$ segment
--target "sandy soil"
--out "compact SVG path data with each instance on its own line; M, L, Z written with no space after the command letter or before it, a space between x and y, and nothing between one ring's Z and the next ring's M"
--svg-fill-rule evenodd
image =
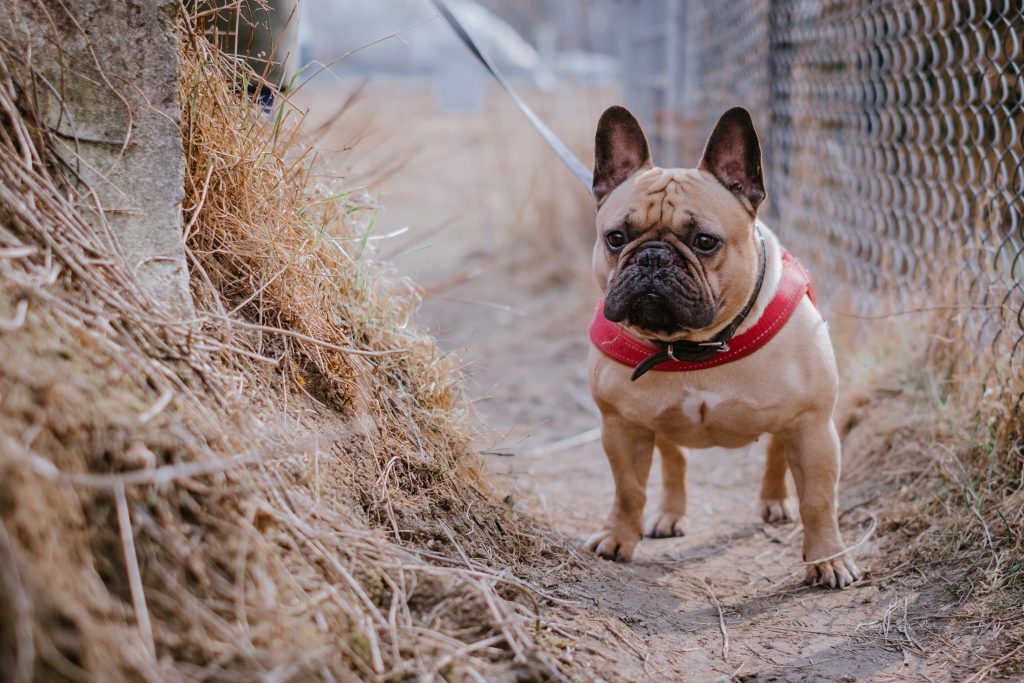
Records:
M434 113L428 94L400 95L385 88L374 92L349 115L366 123L362 133L373 154L337 157L359 169L400 157L403 170L380 181L386 207L378 229L382 235L408 224L413 230L383 247L400 268L414 273L429 291L421 315L447 348L463 355L471 380L470 391L484 423L479 444L498 488L513 502L565 534L568 543L579 543L602 524L612 498L612 478L594 431L599 423L585 380L586 328L596 295L578 274L586 269L589 253L552 253L562 277L539 278L524 257L523 240L552 245L549 226L507 226L506 208L532 199L515 177L515 160L527 148L537 151L532 131L496 99L482 116ZM758 443L747 449L691 451L689 470L691 532L684 538L642 541L636 561L622 566L588 558L594 569L581 575L552 573L551 582L573 605L560 607L567 647L601 680L889 681L962 679L970 641L941 612L948 596L928 572L896 571L886 557L887 540L870 539L856 555L869 577L843 592L801 586L800 525L767 526L760 521L756 505L765 444ZM849 544L862 537L885 494L868 475L843 485L840 522ZM566 172L549 159L531 157L522 174L548 173L560 191L588 201ZM558 118L562 131L584 130L587 139L605 95L589 101L575 124ZM331 91L312 94L314 117L341 96ZM657 462L649 490L650 500L657 500ZM336 150L351 141L333 132ZM577 437L581 443L559 448L560 441Z

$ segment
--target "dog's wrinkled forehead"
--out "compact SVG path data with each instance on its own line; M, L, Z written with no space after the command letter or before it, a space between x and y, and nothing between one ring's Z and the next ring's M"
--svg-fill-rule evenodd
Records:
M708 174L697 169L667 168L654 167L637 174L610 196L601 212L606 222L627 221L630 226L639 230L657 229L678 230L697 219L718 224L747 223L750 219L725 188Z
M630 220L636 227L649 228L660 226L671 228L679 227L692 216L692 202L686 200L686 185L694 185L692 178L687 178L688 171L681 169L665 169L656 167L637 175L635 179L632 196L629 202Z

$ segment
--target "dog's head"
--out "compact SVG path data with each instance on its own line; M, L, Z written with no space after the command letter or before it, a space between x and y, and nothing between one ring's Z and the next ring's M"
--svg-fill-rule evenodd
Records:
M729 110L717 121L697 169L662 169L653 166L644 132L632 114L622 107L611 107L603 113L597 128L593 192L598 202L597 235L593 260L595 274L605 295L604 314L609 320L625 324L644 337L668 342L689 338L705 339L727 325L742 309L756 284L761 252L755 226L757 209L765 197L759 143L748 112L740 107Z

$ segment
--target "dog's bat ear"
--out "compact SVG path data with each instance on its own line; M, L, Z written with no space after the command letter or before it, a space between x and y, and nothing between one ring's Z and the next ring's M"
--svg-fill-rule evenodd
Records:
M734 107L721 116L707 142L699 165L700 169L711 173L742 202L747 202L754 213L766 196L763 178L760 146L749 112L741 107Z
M593 192L598 204L619 185L639 169L652 167L647 140L637 119L625 108L618 106L612 106L605 111L599 120L595 141L595 164L593 178Z

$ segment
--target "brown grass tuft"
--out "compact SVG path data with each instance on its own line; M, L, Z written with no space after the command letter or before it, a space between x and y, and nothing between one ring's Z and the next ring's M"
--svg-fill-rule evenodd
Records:
M993 649L976 652L976 660L987 664L977 675L994 673L1017 674L1024 670L1024 537L1024 418L1011 381L1003 381L1000 390L984 384L994 376L980 365L972 370L961 355L948 354L949 337L935 333L950 322L945 318L920 325L885 324L863 338L883 339L886 352L861 348L860 354L846 354L872 367L866 371L852 372L836 421L843 439L845 485L867 497L885 496L886 504L880 528L889 560L879 580L922 571L931 584L943 587L946 619L954 619L960 634L985 634Z
M357 192L320 187L310 181L312 159L300 142L298 115L285 103L273 119L264 118L238 85L237 67L185 24L183 31L183 130L188 166L184 207L196 318L183 321L150 300L109 239L81 218L74 188L63 176L25 91L27 81L0 87L4 115L0 127L0 323L0 594L0 666L16 680L353 680L558 678L574 665L551 654L537 609L552 597L530 582L547 564L573 562L543 531L491 497L461 425L465 409L457 373L431 340L411 323L417 289L372 259L373 205ZM5 47L5 66L25 58L15 45Z

